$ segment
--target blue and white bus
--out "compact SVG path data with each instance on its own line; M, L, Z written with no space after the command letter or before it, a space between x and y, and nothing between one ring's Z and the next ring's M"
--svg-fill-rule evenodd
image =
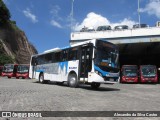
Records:
M85 42L72 45L69 47L62 48L62 49L58 48L52 49L44 52L44 53L31 56L29 75L30 78L40 80L38 81L42 83L46 83L49 81L54 81L60 84L67 82L68 86L72 87L76 87L81 83L90 84L92 88L97 88L101 85L99 84L104 84L111 83L109 84L118 83L119 81L119 54L117 46L111 43L110 43L103 39L92 39L94 40L85 41Z

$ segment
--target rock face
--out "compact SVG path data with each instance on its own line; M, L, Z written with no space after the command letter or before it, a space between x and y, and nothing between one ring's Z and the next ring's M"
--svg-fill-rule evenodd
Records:
M15 63L24 64L29 64L31 56L31 55L36 54L37 54L37 50L36 49L28 40L24 32L17 27L16 24L12 24L10 22L6 23L7 24L1 26L0 29L0 54L5 54L11 56L15 61Z

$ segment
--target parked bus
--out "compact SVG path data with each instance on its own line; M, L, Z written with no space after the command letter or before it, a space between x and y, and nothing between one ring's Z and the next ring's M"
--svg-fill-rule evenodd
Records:
M157 69L155 65L141 65L140 68L140 81L141 83L145 83L149 82L156 83L158 82L158 76Z
M18 80L21 76L22 79L29 78L29 65L23 64L19 64L17 70L16 77Z
M2 76L7 76L8 78L15 77L16 77L17 67L19 66L16 64L5 64L2 71Z
M77 87L79 83L83 83L90 84L92 88L97 88L99 87L101 83L111 83L111 84L119 82L119 62L118 57L119 59L119 54L117 46L104 40L94 40L96 39L77 44L72 45L71 47L67 47L60 49L61 48L56 48L51 50L45 51L45 52L41 54L33 55L31 58L30 66L29 75L30 78L34 78L38 80L42 83L47 83L47 81L55 81L59 83L67 82L68 86L73 87Z
M121 69L121 83L126 83L124 82L128 83L132 83L130 82L134 83L138 83L138 69L137 65L123 65Z

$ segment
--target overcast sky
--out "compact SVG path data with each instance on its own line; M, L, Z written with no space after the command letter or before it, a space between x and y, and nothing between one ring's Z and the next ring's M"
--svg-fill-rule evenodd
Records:
M69 44L71 29L71 19L74 22L72 23L74 31L79 31L83 26L97 28L97 26L104 25L111 25L113 29L113 27L120 24L127 25L131 28L134 24L138 23L138 15L137 11L138 5L138 0L3 0L9 9L12 15L11 19L16 21L17 25L25 32L29 40L37 49L39 53L43 52L43 51L57 47L61 47L68 46ZM160 20L160 0L140 0L140 7L141 23L145 23L152 27L155 26L156 22ZM72 1L74 5L73 10L73 20L71 16L72 14L71 9Z

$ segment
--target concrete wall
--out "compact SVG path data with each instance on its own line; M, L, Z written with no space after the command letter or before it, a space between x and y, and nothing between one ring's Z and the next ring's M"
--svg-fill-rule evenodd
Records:
M84 32L79 32L71 33L71 38L70 42L71 44L73 43L80 42L85 40L94 39L105 38L116 44L123 43L130 43L134 42L132 43L147 42L160 42L160 27L150 27L148 28L139 28L135 29L121 30L117 30L101 31Z

